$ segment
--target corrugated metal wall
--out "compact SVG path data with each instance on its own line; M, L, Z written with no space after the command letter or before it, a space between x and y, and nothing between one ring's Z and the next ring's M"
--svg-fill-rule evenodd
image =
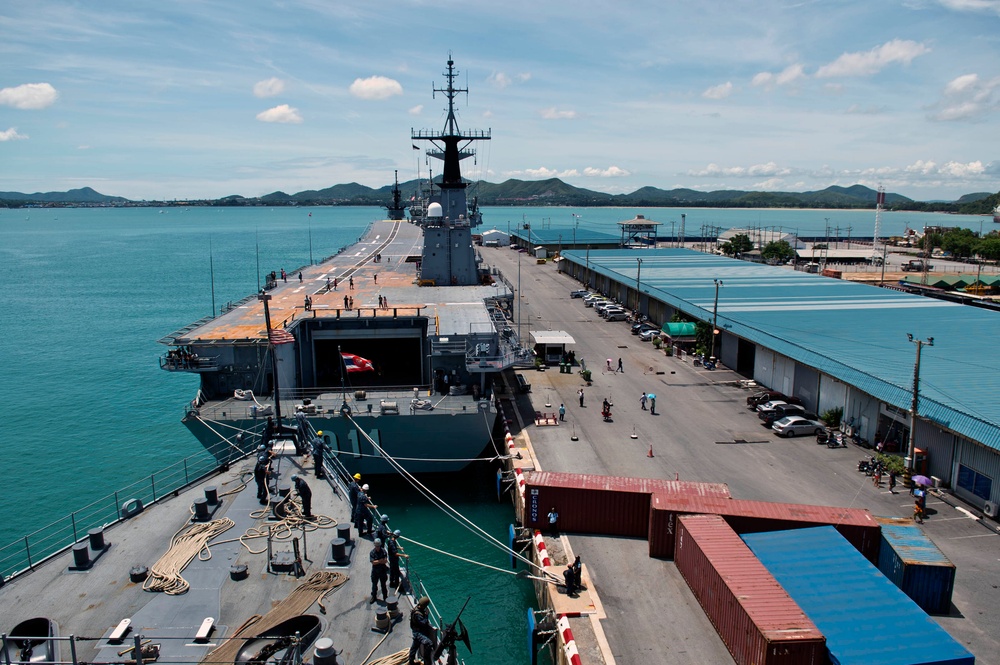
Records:
M797 363L794 369L794 391L793 395L801 399L803 404L810 410L816 410L818 406L819 384L820 386L819 374L816 370Z
M980 474L992 479L992 489L988 500L995 504L1000 503L1000 456L981 445L960 437L955 450L955 464L952 470L952 488L956 494L979 508L983 507L985 499L974 494L958 486L958 465L960 464L973 469Z
M817 408L817 412L820 416L825 412L837 408L844 408L847 397L847 385L825 374L821 374L820 378L819 399Z
M754 380L760 384L774 390L780 390L780 388L775 387L773 383L773 372L774 352L757 344L755 352Z

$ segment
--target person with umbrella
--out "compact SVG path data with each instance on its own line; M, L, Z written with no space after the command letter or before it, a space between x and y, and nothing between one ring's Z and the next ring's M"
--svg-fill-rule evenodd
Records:
M655 415L656 395L652 393L647 393L646 397L648 398L649 402L650 408L649 408L651 415Z

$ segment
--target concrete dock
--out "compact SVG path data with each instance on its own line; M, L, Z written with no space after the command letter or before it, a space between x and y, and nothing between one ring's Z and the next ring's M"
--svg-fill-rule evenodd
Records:
M749 390L740 387L741 376L722 367L712 372L681 358L672 357L631 335L625 322L607 322L568 294L582 285L557 271L552 261L540 266L533 257L505 248L483 248L484 259L510 277L520 274L519 294L514 303L515 321L520 310L520 334L525 340L530 330L564 330L574 336L576 355L593 373L591 386L585 384L576 367L572 374L523 370L533 389L511 401L518 411L514 445L532 450L539 470L726 483L734 498L870 509L877 516L910 517L914 501L901 486L893 494L856 470L858 460L871 452L852 445L835 450L816 443L814 437L783 439L764 427L744 402ZM550 553L568 551L581 557L597 600L594 612L571 620L577 640L593 624L595 645L579 651L585 663L728 663L732 658L672 562L649 558L645 540L566 534L557 539L545 538ZM1000 597L1000 567L996 566L1000 542L995 522L981 521L952 495L931 495L924 530L958 568L951 615L934 619L983 663L1000 664L1000 618L994 610ZM556 426L534 426L533 411L555 411L561 403L566 405L566 420ZM642 410L638 399L644 391L657 394L656 415ZM613 422L604 422L599 411L606 396L614 403ZM607 358L623 361L624 372L606 371ZM581 408L576 394L584 389L585 406Z

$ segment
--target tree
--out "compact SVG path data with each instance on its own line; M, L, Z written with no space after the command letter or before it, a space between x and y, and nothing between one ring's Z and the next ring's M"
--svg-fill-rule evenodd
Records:
M744 234L738 234L728 241L724 243L721 248L724 254L728 256L734 256L751 251L754 247L753 243L748 235Z
M1000 259L1000 236L991 234L978 242L976 246L975 252L983 259L996 261Z
M761 252L762 258L768 261L773 259L779 262L786 262L792 260L796 255L795 251L787 241L781 240L769 242Z
M943 250L951 252L956 257L968 258L973 254L974 248L977 243L977 234L970 229L957 228L949 230L942 238L940 246Z

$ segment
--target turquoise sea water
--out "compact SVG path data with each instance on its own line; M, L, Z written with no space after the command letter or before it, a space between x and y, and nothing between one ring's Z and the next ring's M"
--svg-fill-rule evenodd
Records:
M257 291L259 273L299 267L316 261L355 241L382 212L379 208L164 208L0 210L0 280L4 301L0 311L0 396L7 413L0 426L5 492L0 494L0 547L189 455L203 455L201 446L180 423L183 407L195 394L198 378L161 372L156 359L166 349L155 340L212 312L213 278L216 309ZM466 615L477 663L527 662L523 609L533 601L529 584L408 545L415 565L444 613L456 612L468 595L474 596ZM487 208L484 229L514 227L522 221L552 228L572 228L578 213L581 227L617 233L616 223L641 214L664 224L663 233L686 212L688 236L697 234L702 226L779 226L819 235L827 223L870 237L874 221L873 211L560 208ZM377 501L406 536L503 569L509 558L443 518L414 493L401 486L382 489ZM460 482L440 479L435 486L464 514L505 543L512 512L508 502L497 502L489 468ZM929 225L959 225L978 230L981 218L894 212L883 219L884 235Z

